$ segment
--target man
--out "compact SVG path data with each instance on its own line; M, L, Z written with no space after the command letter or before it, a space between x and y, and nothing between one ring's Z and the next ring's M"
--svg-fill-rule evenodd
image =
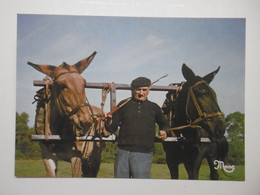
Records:
M121 101L118 105L125 104L111 116L107 116L106 125L106 129L114 134L119 126L118 146L116 150L116 159L114 173L116 178L151 178L151 169L155 135L155 124L159 124L159 129L165 129L169 127L167 122L159 106L147 99L150 90L151 82L148 78L143 77L139 77L131 82L132 97L129 99ZM160 131L158 138L165 140L167 137L166 131Z

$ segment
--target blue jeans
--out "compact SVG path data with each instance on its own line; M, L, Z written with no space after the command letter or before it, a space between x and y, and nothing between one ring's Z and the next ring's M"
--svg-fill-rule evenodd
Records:
M114 168L114 172L115 178L151 178L151 169L153 153L148 153L132 152L124 150L117 148L116 151L116 159Z

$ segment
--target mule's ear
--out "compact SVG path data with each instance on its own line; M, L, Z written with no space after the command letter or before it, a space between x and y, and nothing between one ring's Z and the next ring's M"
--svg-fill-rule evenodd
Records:
M183 64L182 69L182 73L184 77L187 81L190 80L195 77L195 75L193 71L185 64Z
M30 65L37 70L53 78L54 78L56 68L57 68L56 66L48 65L41 65L35 64L31 62L28 62L29 66Z
M77 70L79 73L80 74L85 70L94 58L97 52L95 51L96 52L92 52L94 53L89 56L89 57L82 60L78 62L74 65L73 65Z
M217 73L218 73L220 69L220 65L216 70L208 74L201 79L205 80L209 85L210 82L211 84L211 82L214 78Z

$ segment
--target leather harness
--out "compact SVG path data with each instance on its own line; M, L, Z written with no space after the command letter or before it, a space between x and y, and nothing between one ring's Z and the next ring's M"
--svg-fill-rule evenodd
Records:
M188 123L184 125L167 129L163 129L163 130L168 131L172 131L179 130L187 128L192 128L199 129L203 128L199 125L200 122L204 120L213 118L218 117L223 117L224 115L220 110L219 106L218 108L218 112L208 114L208 113L203 112L199 104L195 95L194 96L193 88L199 85L204 83L204 84L208 85L206 81L203 80L196 83L192 86L188 88L187 101L186 100L185 112L188 120L187 121ZM192 101L195 106L197 112L199 116L194 120L191 119L188 113L188 106L191 99ZM182 84L179 88L181 89L177 90L178 94L182 89L183 83Z

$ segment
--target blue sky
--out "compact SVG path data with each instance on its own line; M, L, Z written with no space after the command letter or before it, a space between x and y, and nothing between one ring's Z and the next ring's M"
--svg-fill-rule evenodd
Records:
M129 83L138 76L147 76L153 81L168 73L168 77L156 83L160 85L166 85L170 83L184 81L181 71L181 67L184 62L198 75L203 76L221 66L220 70L211 84L217 94L220 107L226 115L237 111L244 112L245 74L245 19L219 18L155 18L133 17L105 17L42 15L17 15L18 19L17 46L17 101L16 108L18 113L25 112L29 114L30 118L29 125L33 127L36 104L32 104L34 95L38 87L33 87L33 80L42 80L45 76L28 65L27 61L40 64L60 65L64 61L69 64L73 64L80 60L89 56L93 51L97 51L97 55L89 66L82 74L85 79L90 82L104 82ZM86 89L87 96L91 104L99 106L101 102L101 90ZM149 94L149 99L161 105L167 92L153 92ZM117 91L117 101L130 96L130 91ZM109 111L109 103L107 99L105 111Z

